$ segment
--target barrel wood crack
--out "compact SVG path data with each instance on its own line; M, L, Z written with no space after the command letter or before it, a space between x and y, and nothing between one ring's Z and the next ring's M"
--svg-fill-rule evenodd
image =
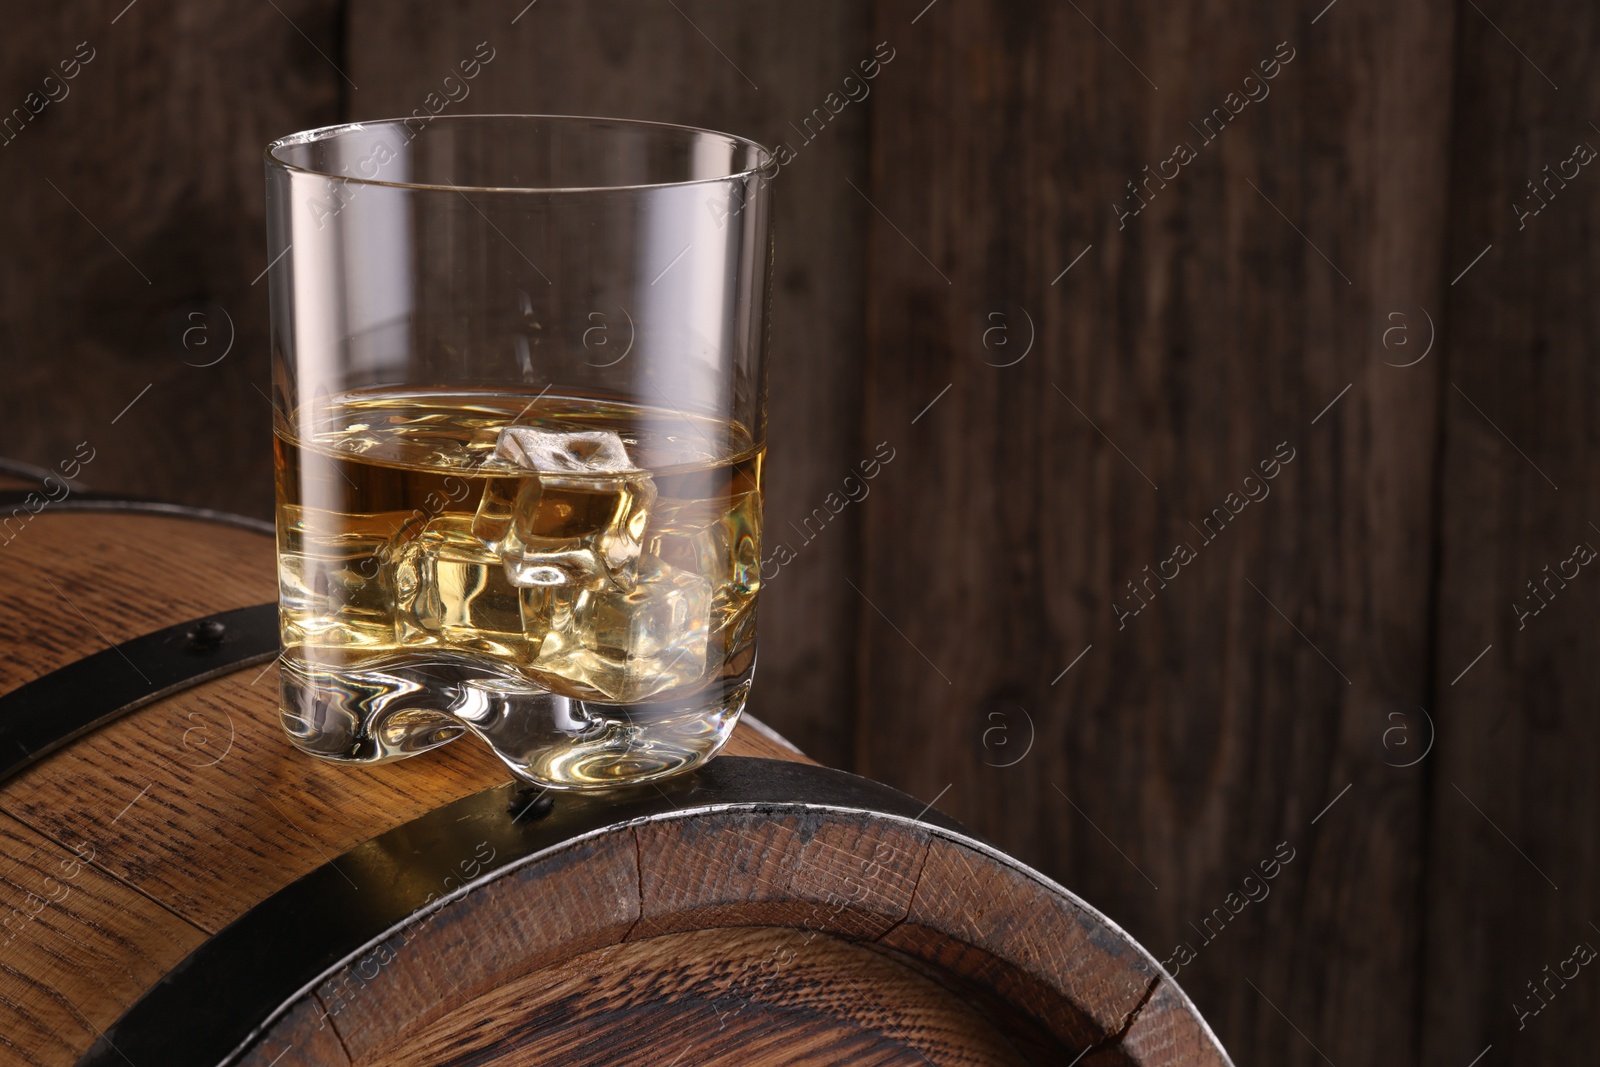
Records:
M1082 1067L1121 1067L1131 1062L1146 1067L1188 1067L1192 1065L1219 1067L1229 1063L1211 1031L1176 984L1164 977L1157 977L1144 1004L1140 1005L1114 1044L1085 1056Z
M326 1007L314 996L295 1005L279 1024L272 1036L263 1040L238 1061L238 1067L292 1067L296 1064L315 1064L327 1067L352 1067L352 1061L334 1028L326 1024Z
M1143 1001L1158 970L1137 948L1072 899L1053 891L1034 873L981 853L968 845L938 837L930 842L919 890L904 921L882 939L883 943L974 978L1046 1021L1050 1028L1081 1048L1118 1033L1134 1007ZM1129 955L1136 957L1129 967L1122 962Z

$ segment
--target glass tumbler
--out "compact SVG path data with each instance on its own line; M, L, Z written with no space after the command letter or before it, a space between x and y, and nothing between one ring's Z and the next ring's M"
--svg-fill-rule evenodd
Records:
M597 788L684 772L711 757L732 732L753 678L762 514L771 154L745 138L678 126L578 117L440 116L334 126L282 138L266 150L283 726L298 749L330 760L376 763L414 755L473 732L521 778L555 789Z

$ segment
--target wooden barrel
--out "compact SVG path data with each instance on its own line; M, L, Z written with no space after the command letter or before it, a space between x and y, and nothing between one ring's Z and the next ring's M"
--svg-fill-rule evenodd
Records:
M273 541L265 524L71 494L48 503L0 488L0 883L0 1062L21 1064L252 1065L940 1064L1223 1065L1229 1060L1189 1001L1145 951L1089 905L912 798L852 775L816 766L755 721L742 723L723 756L688 778L603 795L535 796L508 783L502 766L468 738L413 760L377 767L334 767L292 751L276 724Z

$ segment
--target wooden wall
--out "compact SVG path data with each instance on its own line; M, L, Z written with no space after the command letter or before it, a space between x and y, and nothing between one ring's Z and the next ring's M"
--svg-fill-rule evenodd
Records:
M780 177L772 341L769 533L797 551L765 593L755 711L824 761L855 768L930 800L1080 892L1169 962L1239 1063L1555 1063L1600 1039L1600 974L1528 990L1600 933L1600 775L1592 628L1600 582L1586 567L1535 595L1526 587L1600 539L1593 360L1597 176L1567 163L1579 142L1600 146L1592 56L1600 22L1589 6L1407 0L1401 4L1069 3L650 0L169 4L112 2L19 11L0 40L2 106L18 105L85 40L94 51L69 89L0 149L0 454L52 466L91 440L87 483L267 515L269 504L260 147L276 135L337 120L407 114L480 41L497 50L461 110L607 114L723 127L796 150ZM867 496L810 539L799 524L863 460L893 450ZM879 62L868 95L809 137L796 127L867 60Z

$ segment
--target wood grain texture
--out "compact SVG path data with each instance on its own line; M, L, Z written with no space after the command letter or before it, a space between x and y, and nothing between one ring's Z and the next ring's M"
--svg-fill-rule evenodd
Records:
M369 952L326 982L316 992L343 1044L356 1062L384 1063L401 1053L395 1046L413 1047L413 1034L422 1023L456 1014L476 1020L485 1017L483 998L493 999L522 976L621 941L639 920L639 864L635 844L625 832L570 847L474 891L469 907L450 907L421 919Z
M927 840L921 832L891 832L870 822L864 824L825 812L752 812L721 817L714 821L644 825L635 830L640 859L641 917L630 937L645 938L688 929L756 924L828 930L860 939L878 938L906 916L921 868Z
M264 896L359 843L441 805L509 780L509 773L482 745L453 743L420 758L379 766L338 765L304 757L288 744L277 721L276 667L252 668L201 685L98 730L13 779L0 792L0 809L59 839L88 837L105 843L102 862L110 872L176 910L198 926L213 933ZM758 740L746 747L741 728L725 751L785 758Z
M1131 1063L1154 1067L1177 1067L1181 1065L1223 1067L1227 1063L1216 1052L1214 1037L1175 984L1166 978L1160 978L1154 991L1138 1010L1114 1044L1095 1051L1084 1058L1083 1067L1123 1067Z
M1100 1044L1123 1032L1158 981L1156 968L1096 916L1042 885L1036 878L961 844L935 838L930 845L916 885L915 899L903 920L881 938L883 944L923 958L969 978L1042 1021L1067 1044L1078 1048Z
M909 1046L936 1063L1052 1063L1093 1049L1132 1065L1223 1067L1227 1061L1189 1003L1158 976L1155 966L1123 933L1012 860L936 835L927 827L863 812L776 807L763 811L694 811L605 830L522 863L413 920L333 974L262 1039L263 1048L287 1047L306 1029L304 1010L335 1029L354 1063L630 1063L695 1048L690 1062L718 1063L741 1048L744 1063L903 1062L898 1049Z
M349 72L362 89L351 97L352 120L409 115L484 40L497 52L453 112L586 114L682 123L739 133L771 146L787 140L797 153L773 181L777 254L770 313L769 460L766 470L764 554L770 561L782 543L793 549L792 563L768 562L761 600L761 664L751 708L823 763L844 766L851 760L850 709L840 698L852 687L856 595L843 580L854 571L857 507L843 505L845 482L872 453L860 434L866 205L848 183L865 188L868 95L813 124L809 141L796 128L872 56L869 6L844 0L788 5L692 0L676 4L607 0L579 4L541 3L524 10L481 0L446 7L417 0L351 0L349 20ZM885 68L867 90L907 71Z
M0 1061L10 1064L46 1065L72 1062L140 994L204 939L204 933L101 869L106 843L92 838L49 839L9 817L0 814Z
M1438 728L1430 813L1421 1059L1428 1066L1469 1062L1492 1045L1484 1064L1561 1062L1584 1058L1600 1037L1600 977L1573 949L1600 950L1600 857L1594 845L1600 818L1600 724L1594 713L1600 686L1593 624L1600 607L1600 578L1591 562L1600 542L1594 498L1600 484L1600 386L1593 352L1600 334L1593 311L1600 261L1594 238L1600 219L1593 166L1572 162L1575 148L1599 149L1600 79L1583 59L1600 46L1600 25L1591 6L1568 4L1537 13L1502 2L1460 10L1449 258L1451 277L1465 271L1450 291L1441 409L1444 420L1435 724Z
M8 116L84 43L90 59L55 94L68 90L0 148L0 225L7 236L0 258L0 361L8 409L27 414L0 420L0 453L53 469L86 440L98 453L80 476L93 487L204 504L266 517L271 508L269 403L254 388L268 380L266 292L250 283L265 266L261 149L273 137L338 119L342 80L321 52L334 55L340 5L326 0L289 0L240 8L188 0L172 4L47 6L11 12L0 48Z
M359 1062L438 1067L490 1063L584 1067L628 1063L809 1067L840 1064L987 1067L1028 1064L1006 1032L946 988L870 947L789 929L719 929L678 934L601 950L494 990L467 1011L445 1018L417 1034L392 1058Z
M43 1064L74 1061L97 1037L81 1017L101 1031L201 941L282 887L366 840L450 801L506 781L504 767L476 745L451 744L422 758L368 769L326 765L291 750L276 722L277 686L271 672L251 687L252 667L151 705L61 750L0 789L0 828L17 825L13 834L0 833L0 867L17 867L0 880L9 904L27 912L26 893L60 893L41 881L49 863L70 858L70 846L90 843L97 857L92 878L75 887L66 910L46 910L1 954L0 1014L21 1018L14 1041ZM523 912L544 917L548 911L543 887L510 880L485 894L508 893ZM473 974L461 960L485 960L481 938L448 943L448 969L458 986ZM558 947L515 939L513 926L503 918L495 934L504 953L526 952L534 964ZM783 758L741 726L726 747L727 752ZM570 898L581 903L603 890L599 863L572 875L583 884ZM627 839L627 886L638 894L633 842ZM99 925L85 935L83 914Z
M246 670L202 685L96 731L13 779L0 793L0 808L54 837L85 836L102 842L105 868L213 934L272 891L382 831L457 798L506 781L504 766L479 747L450 745L423 758L375 767L337 765L305 757L289 745L278 722L276 668Z
M39 901L57 897L0 950L0 1017L16 1023L3 1031L27 1062L70 1063L140 995L199 943L273 892L356 845L448 802L506 781L505 767L479 745L455 743L419 759L376 767L344 767L307 758L291 749L277 722L277 666L251 666L161 700L78 740L0 786L0 887L5 890L4 912L20 923ZM0 659L0 693L105 646L197 615L270 600L275 588L271 537L209 522L138 515L46 511L7 547L0 593L0 616L12 637ZM729 753L804 760L779 740L741 724L726 748ZM72 862L72 847L93 851L93 865L67 883L50 867ZM630 886L637 882L629 843Z
M1180 977L1240 1062L1324 1063L1267 998L1335 1062L1378 1062L1414 1046L1424 773L1384 765L1386 715L1427 701L1437 360L1404 371L1381 364L1387 312L1407 312L1423 341L1422 305L1437 317L1446 285L1441 258L1453 14L1447 3L1362 8L1250 10L1219 3L1037 5L880 3L877 27L915 77L884 80L875 99L866 439L890 439L902 454L864 508L859 770L940 805L1097 903L1151 947L1193 942L1198 956ZM1193 932L1284 840L1300 850L1265 900L1211 939ZM1129 195L1184 142L1195 158ZM1333 930L1363 947L1325 954ZM1352 792L1314 827L1311 820L1349 784ZM1277 57L1276 76L1263 87L1259 62ZM1220 107L1209 141L1196 127ZM1260 476L1282 446L1275 480Z
M231 526L150 515L52 511L46 505L0 547L0 625L7 637L0 649L0 692L8 690L59 667L121 642L195 617L273 600L276 592L276 555L271 537Z
M792 742L774 730L766 723L747 711L741 717L740 724L748 728L737 733L740 754L810 763L818 762L805 754Z

